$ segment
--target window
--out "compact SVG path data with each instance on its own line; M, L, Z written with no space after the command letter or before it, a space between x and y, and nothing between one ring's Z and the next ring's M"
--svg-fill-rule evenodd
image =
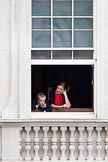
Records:
M53 86L54 76L50 75L55 71L60 71L65 72L65 68L67 73L66 81L68 80L73 88L78 81L80 82L79 86L83 88L79 90L83 92L75 95L75 89L71 97L77 102L73 106L73 111L93 111L94 103L93 104L94 98L94 75L95 59L94 52L95 54L94 45L94 27L93 4L93 0L32 0L32 36L31 59L31 70L32 76L31 80L32 84L32 99L35 87L40 87L39 91L44 90L46 94L49 86ZM53 80L52 82L48 83L48 81L43 82L39 83L39 76L41 79L44 75L46 80ZM87 92L85 87L85 93L83 90L84 84L88 91ZM56 82L63 78L63 73L60 79L55 81ZM81 96L84 100L82 102ZM36 89L35 94L38 92ZM78 95L79 95L79 102L78 99ZM84 81L83 83L81 79ZM74 78L71 77L74 76ZM37 75L37 80L36 78ZM75 82L76 79L76 83Z

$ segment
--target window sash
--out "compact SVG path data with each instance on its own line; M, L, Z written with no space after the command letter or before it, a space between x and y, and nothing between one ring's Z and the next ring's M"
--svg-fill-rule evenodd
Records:
M93 43L94 32L93 19L93 10L91 15L81 15L83 16L77 15L77 17L74 13L74 3L84 3L84 2L88 3L92 3L92 0L67 0L69 1L61 0L51 0L50 7L51 11L50 15L32 15L32 20L34 20L38 21L43 19L43 21L47 19L48 20L49 18L50 22L50 26L49 28L49 23L47 29L46 27L43 29L34 29L33 27L32 31L42 32L47 33L49 30L50 34L50 41L51 41L48 46L47 44L46 51L48 47L50 51L50 47L53 51L53 48L62 48L60 49L67 48L71 48L72 50L75 48L74 44L75 37L75 33L79 33L77 32L83 33L85 32L88 38L88 40L86 43L86 38L83 39L85 40L85 44L80 44L80 41L78 41L78 43L77 47L79 48L88 48L90 47L92 51L92 49L94 44ZM54 12L54 9L53 4L57 2L63 3L66 2L71 2L72 4L72 11L71 15L57 15L55 16L53 12ZM67 44L63 43L59 44L57 43L62 41L63 40L59 38L61 34L57 35L59 36L57 37L55 37L55 32L62 33L65 36L66 31L68 34L69 32L72 33L68 35L70 35L70 39L68 36L65 42L69 42ZM71 20L70 25L66 27L62 27L62 25L59 25L59 22L58 20L60 20L63 24L63 20L66 21ZM85 20L85 27L82 26L79 28L76 27L76 21L82 21L82 24ZM41 0L41 2L44 2L49 3L49 0ZM37 47L33 46L32 48L40 48L41 47L36 46ZM44 44L41 48L46 48L45 47ZM55 23L56 22L58 25L56 26L54 25ZM91 38L91 40L89 40L89 35ZM40 1L36 0L34 1L38 2ZM71 25L72 28L68 27ZM55 40L56 42L56 44L55 45ZM56 41L57 40L58 38L58 41ZM93 7L92 9L94 9ZM91 24L90 22L91 20ZM87 23L88 21L88 25ZM84 37L84 33L83 36ZM59 41L60 39L61 41ZM87 43L88 41L88 45ZM80 49L82 50L84 49ZM60 27L57 27L58 26ZM41 35L40 36L41 38ZM39 43L40 45L40 42Z

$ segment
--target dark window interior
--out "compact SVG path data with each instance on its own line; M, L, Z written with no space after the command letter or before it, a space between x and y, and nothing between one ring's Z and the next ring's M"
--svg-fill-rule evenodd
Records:
M64 81L68 83L70 87L69 93L68 93L70 101L72 105L72 109L76 111L83 111L84 108L84 111L88 111L88 109L92 111L93 111L93 79L93 67L90 65L32 65L31 70L31 75L32 73L31 79L31 83L32 83L31 87L32 93L31 91L32 97L32 111L34 107L36 100L36 96L38 92L44 92L48 97L48 87L53 87L51 88L55 89L58 83L62 81Z

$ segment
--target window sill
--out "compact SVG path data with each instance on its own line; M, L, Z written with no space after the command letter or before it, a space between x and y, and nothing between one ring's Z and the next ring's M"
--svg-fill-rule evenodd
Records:
M86 120L91 119L96 119L96 115L93 111L93 108L92 111L87 112L87 110L85 113L83 109L83 112L76 111L78 112L74 111L66 111L62 112L64 111L60 112L56 111L52 113L53 112L38 112L40 111L36 112L37 111L31 112L31 118L34 119L38 120L39 121L47 121L45 120L52 121L56 121L54 122L58 121L62 121L60 122L65 121L65 122L72 121L74 118L75 120L79 119L77 120L84 119L88 119Z
M51 112L93 112L93 108L60 108L56 109L58 108L53 108L53 111ZM32 112L43 112L41 111L40 111L36 109L37 110L32 110Z

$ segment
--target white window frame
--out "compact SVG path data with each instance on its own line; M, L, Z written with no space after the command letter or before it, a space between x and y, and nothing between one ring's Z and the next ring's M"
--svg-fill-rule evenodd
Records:
M20 37L22 38L20 43L19 46L19 55L20 53L19 61L20 65L19 70L20 84L19 88L20 90L19 97L19 101L20 113L19 113L21 118L31 118L41 120L63 120L82 119L92 119L96 118L96 74L97 76L96 67L96 22L96 0L93 0L93 10L94 14L93 25L94 37L94 43L93 41L94 47L94 59L92 60L62 60L64 61L56 60L52 60L54 59L48 60L39 60L41 59L36 60L32 60L31 57L31 49L32 51L31 44L31 20L31 1L27 0L26 1L27 5L28 5L26 9L28 14L24 13L23 9L21 9L22 11L20 17L22 16L20 23L20 24L23 28L20 28ZM31 65L54 65L52 64L57 65L61 65L59 64L66 65L94 65L94 108L94 112L58 112L44 112L46 113L40 112L31 112ZM24 47L23 45L23 40L24 42L23 36L29 39L26 39L27 42ZM24 28L23 25L23 21L26 17L27 21L26 23L25 21L25 24ZM21 3L22 7L24 5L22 1ZM44 48L40 48L42 49L37 49L40 50L44 50ZM79 50L79 48L75 48L76 51L77 50ZM24 36L24 31L27 31ZM53 50L51 47L51 49L47 48L49 49L47 50ZM75 50L72 47L71 50ZM54 51L55 50L57 50L57 48L55 49L54 47ZM84 50L87 50L87 48L85 49L84 47ZM28 36L25 36L27 34L28 33ZM26 30L25 29L25 27L26 25ZM26 97L26 101L25 99Z

